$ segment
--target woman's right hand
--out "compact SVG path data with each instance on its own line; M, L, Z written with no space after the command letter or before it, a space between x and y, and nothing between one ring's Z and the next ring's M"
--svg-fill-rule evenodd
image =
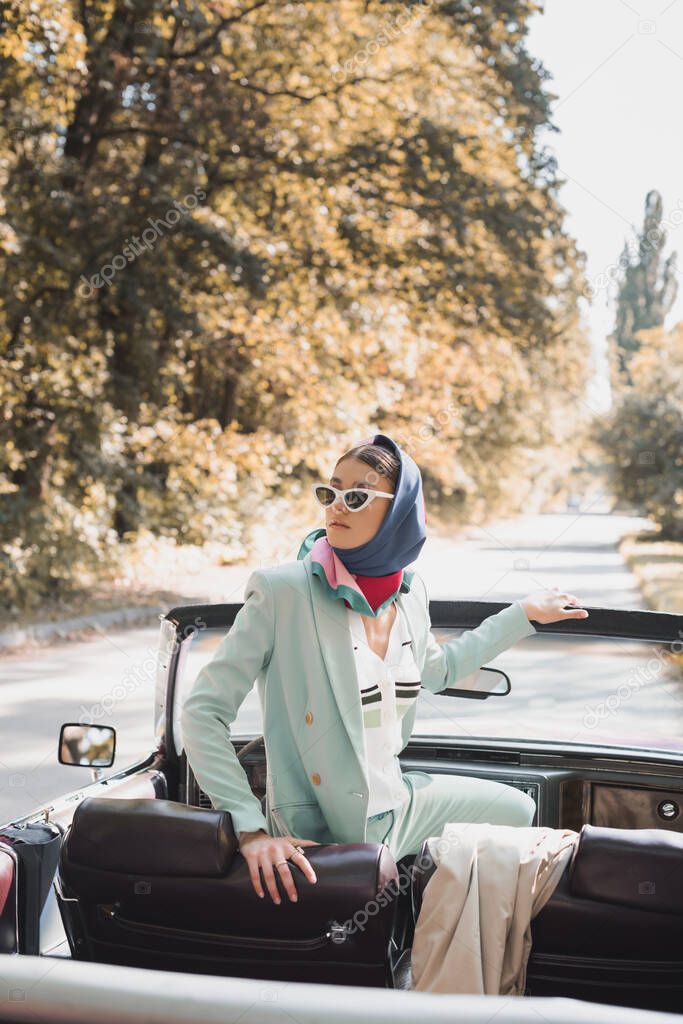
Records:
M259 868L263 871L265 882L273 901L277 904L281 903L274 872L278 871L282 882L290 899L294 902L298 900L297 892L288 862L280 863L288 858L301 869L311 883L317 883L315 872L304 854L296 850L296 846L321 845L314 841L288 836L272 837L262 829L254 832L239 832L239 846L240 852L247 862L253 886L258 896L263 898L264 894L260 879Z
M585 618L590 615L587 610L579 607L572 608L567 606L579 606L579 601L575 595L562 591L557 586L550 588L546 587L540 590L535 591L520 601L521 606L530 622L534 620L540 623L545 624L572 618Z

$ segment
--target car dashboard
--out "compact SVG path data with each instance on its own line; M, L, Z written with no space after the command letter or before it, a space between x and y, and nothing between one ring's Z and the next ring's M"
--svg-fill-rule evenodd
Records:
M531 745L525 748L498 741L486 746L472 741L441 744L431 738L412 738L398 759L404 772L411 770L479 777L516 787L531 796L538 807L532 825L579 830L585 824L619 828L660 828L683 832L683 778L673 756L670 761L661 752L623 757L606 750L600 755L592 748L549 753L547 745L536 753ZM266 765L263 747L258 744L242 761L255 795L265 802ZM210 800L197 784L189 767L185 764L185 799L191 805L211 807ZM238 752L246 742L235 741Z

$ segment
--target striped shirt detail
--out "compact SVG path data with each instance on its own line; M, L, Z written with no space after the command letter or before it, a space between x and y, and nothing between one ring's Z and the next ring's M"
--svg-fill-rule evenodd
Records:
M359 691L364 730L364 745L369 786L368 817L390 809L398 809L408 798L408 791L403 781L398 755L403 746L402 737L402 719L415 705L421 686L420 672L413 656L413 646L405 614L397 603L396 617L392 626L385 658L381 659L369 646L362 615L350 607L347 611Z

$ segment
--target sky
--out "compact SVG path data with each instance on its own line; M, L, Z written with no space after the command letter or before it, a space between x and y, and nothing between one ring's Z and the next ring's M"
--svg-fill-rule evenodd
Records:
M683 92L683 0L546 0L543 11L531 19L527 42L530 53L540 59L552 77L544 84L545 91L558 97L551 102L552 121L560 131L539 133L539 140L557 157L559 177L565 181L558 195L567 213L566 228L586 255L586 276L595 293L593 301L582 300L582 310L593 347L595 372L589 395L590 404L598 413L608 407L610 399L604 359L605 339L614 324L614 271L625 241L633 242L633 231L642 227L646 193L653 188L661 192L667 239L664 252L678 251L678 296L664 324L667 329L683 318L683 118L680 111Z

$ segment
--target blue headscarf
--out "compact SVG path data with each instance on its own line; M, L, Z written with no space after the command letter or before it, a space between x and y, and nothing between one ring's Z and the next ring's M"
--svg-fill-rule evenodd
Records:
M369 576L384 576L405 568L416 560L426 540L425 507L420 470L412 457L405 452L386 434L376 434L364 442L379 445L388 449L399 459L400 466L394 492L394 497L377 532L369 541L350 549L330 545L349 572ZM306 538L297 557L301 558L308 546L327 531L318 529Z

